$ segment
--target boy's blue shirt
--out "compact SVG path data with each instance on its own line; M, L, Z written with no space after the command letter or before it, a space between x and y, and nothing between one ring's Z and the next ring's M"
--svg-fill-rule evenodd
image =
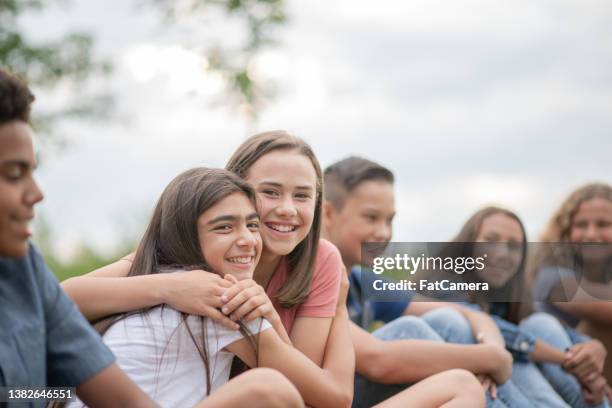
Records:
M403 315L412 298L412 294L408 292L402 292L403 300L389 301L374 301L366 300L362 291L362 274L372 274L374 273L359 266L353 266L349 278L350 283L349 292L347 298L347 307L351 320L359 326L367 330L374 321L382 321L387 323ZM383 277L377 275L376 279L388 280Z
M0 387L36 387L53 386L76 387L114 362L114 356L76 307L63 291L54 275L50 272L37 250L31 244L28 253L23 259L0 257ZM41 402L24 405L35 407L45 405Z

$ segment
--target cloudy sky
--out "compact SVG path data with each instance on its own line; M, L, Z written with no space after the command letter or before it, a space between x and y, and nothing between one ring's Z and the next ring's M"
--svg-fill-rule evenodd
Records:
M38 173L47 198L39 208L55 232L58 251L67 255L77 243L86 241L108 251L126 234L137 236L161 190L177 173L194 165L223 166L230 153L253 131L284 128L306 139L314 148L323 166L354 153L384 163L397 174L397 215L395 226L395 241L437 241L450 239L469 215L483 205L493 203L513 208L524 220L534 241L553 210L572 189L588 181L612 181L612 3L605 0L505 0L325 1L288 1L289 23L277 33L281 44L261 54L254 69L261 78L276 81L278 94L266 107L255 124L249 122L235 109L219 104L220 79L200 69L207 63L190 49L215 38L233 42L238 34L232 22L215 16L171 28L141 1L73 0L70 7L53 8L24 19L22 24L32 38L49 38L72 29L88 29L96 38L96 54L114 62L114 75L96 85L114 91L117 116L100 123L68 123L61 129L72 141L66 150L48 156ZM56 99L37 102L51 107Z

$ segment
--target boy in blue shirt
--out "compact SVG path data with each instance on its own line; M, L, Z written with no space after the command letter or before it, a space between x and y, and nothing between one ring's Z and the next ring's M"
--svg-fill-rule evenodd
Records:
M325 168L324 177L323 236L339 248L346 268L350 273L350 287L347 303L352 322L350 328L356 355L356 385L354 406L370 406L401 390L404 386L445 370L461 368L480 375L485 387L495 396L495 384L504 384L511 374L512 359L505 349L503 340L493 321L486 315L461 306L443 307L450 305L433 302L418 302L407 292L402 300L391 302L370 302L362 296L361 275L372 272L360 266L372 263L362 257L361 248L362 241L386 245L392 238L392 223L395 213L394 178L392 172L377 163L358 157L349 157ZM472 330L488 340L480 344L453 344L453 324L458 321L465 322L465 318L471 322ZM372 334L366 332L374 321L382 321L385 325ZM423 318L409 315L422 315L428 313Z
M89 406L136 407L156 406L154 402L135 385L114 363L114 356L65 294L37 251L28 241L31 234L29 223L34 218L34 207L44 196L33 177L36 161L32 143L32 132L29 124L30 106L34 98L27 86L15 76L0 68L0 387L4 387L2 397L9 406L44 407L45 399L29 400L10 398L21 395L16 391L34 387L75 387L79 398Z

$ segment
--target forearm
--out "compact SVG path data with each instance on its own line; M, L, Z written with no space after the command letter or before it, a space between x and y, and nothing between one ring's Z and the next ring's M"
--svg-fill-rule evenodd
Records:
M63 289L77 305L84 316L90 321L94 321L109 315L131 311L153 306L164 302L164 280L168 278L167 274L155 274L151 275L137 276L126 278L97 278L85 276L68 279L61 284Z
M350 388L348 383L339 378L333 370L321 368L299 351L283 342L274 332L271 336L268 332L261 332L259 339L259 366L272 368L276 369L286 376L296 387L307 404L314 407L349 407L352 399L352 387L353 371L350 367ZM245 361L245 353L235 349L233 344L229 349L237 354ZM250 363L255 363L254 359Z
M382 341L378 340L376 345L377 351L373 353L363 353L356 349L357 372L378 383L391 384L411 383L419 381L429 376L451 369L464 369L475 374L489 374L495 371L500 362L499 354L492 345L469 345L451 344L425 340L408 340Z
M565 353L561 350L547 343L540 340L537 340L534 345L534 349L530 356L532 361L540 363L541 362L548 362L560 364L564 363L565 357Z
M573 301L569 302L554 302L553 305L564 312L576 317L599 324L608 324L612 325L612 302L602 301Z
M274 311L274 315L267 318L268 319L276 333L278 334L282 341L291 346L292 346L291 340L281 320L279 315Z
M355 369L355 353L350 333L348 313L345 303L337 308L336 315L332 322L325 350L322 366L325 370L329 371L340 387L348 392L352 395Z
M83 383L78 385L76 391L78 396L85 405L93 408L97 407L140 408L147 408L158 407L158 405L133 382L116 364L112 365L104 369Z
M459 310L462 312L472 328L475 337L481 335L488 340L487 341L497 345L504 349L505 349L505 341L499 329L491 317L482 312L471 310L465 307L459 306Z

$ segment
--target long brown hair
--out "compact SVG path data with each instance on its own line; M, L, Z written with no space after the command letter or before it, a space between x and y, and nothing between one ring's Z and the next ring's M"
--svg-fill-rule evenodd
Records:
M168 272L179 270L189 270L198 269L211 270L202 253L201 246L207 244L199 241L197 221L201 214L228 196L235 193L243 194L255 205L255 192L245 181L228 171L220 169L210 169L201 167L185 171L171 181L162 194L155 208L148 226L139 244L127 277ZM196 347L205 367L207 388L207 393L210 393L211 377L206 340L206 326L204 317L200 317L201 333L204 344L198 343L187 321L188 314L182 313L182 321ZM132 312L110 316L96 323L94 326L102 335L114 324L133 314L142 314L153 308L148 308ZM239 322L241 333L249 340L257 355L256 341L243 323Z
M296 150L310 160L316 172L316 190L315 209L312 227L307 235L293 250L287 257L289 269L289 277L280 289L275 298L283 308L291 308L304 302L309 293L320 237L322 205L322 170L312 149L305 141L282 130L277 130L257 134L248 139L240 145L231 157L226 165L226 169L235 173L241 177L246 178L251 167L255 162L268 153L279 150L289 151Z
M451 241L451 247L460 253L453 254L452 256L461 256L465 257L474 255L474 243L478 236L480 230L485 219L496 214L502 214L516 221L519 225L523 236L522 251L522 256L516 272L510 280L499 291L503 291L512 299L516 299L527 294L525 290L525 266L527 254L527 238L526 231L522 222L518 216L513 212L507 209L495 206L488 206L474 213L465 223L458 234ZM523 314L523 306L518 302L499 302L505 305L507 311L507 315L502 317L517 324ZM490 303L483 298L476 295L469 300L480 305L482 309L488 312L490 308ZM469 274L464 277L468 279L475 279L475 274ZM529 302L524 302L525 305Z

